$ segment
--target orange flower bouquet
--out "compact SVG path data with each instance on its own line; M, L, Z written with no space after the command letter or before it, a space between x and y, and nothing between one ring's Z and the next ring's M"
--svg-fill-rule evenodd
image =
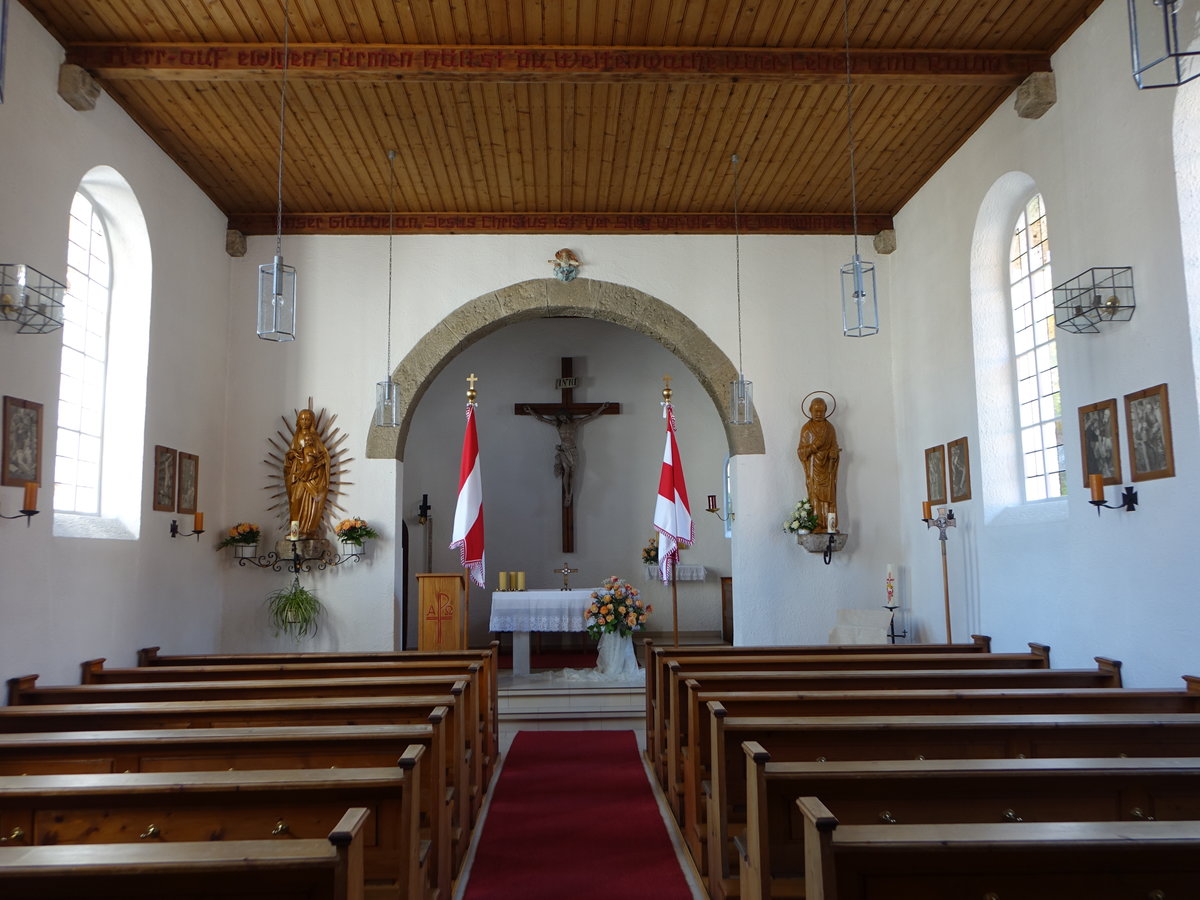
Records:
M260 528L256 524L243 522L237 524L229 529L226 535L217 545L217 550L236 545L256 545L260 539Z
M339 540L344 543L362 546L364 539L376 539L378 535L376 531L360 518L351 518L343 520L336 525L334 530Z
M617 632L623 637L643 628L647 617L652 611L652 606L643 604L637 589L622 581L616 576L610 576L601 586L591 594L592 601L584 614L587 630L594 640L599 640L602 634Z

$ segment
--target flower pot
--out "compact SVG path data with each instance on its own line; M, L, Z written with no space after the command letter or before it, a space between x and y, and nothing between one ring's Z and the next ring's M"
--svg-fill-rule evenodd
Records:
M252 558L258 556L258 542L251 544L232 544L234 558Z
M798 529L795 533L798 535L807 535L811 533L811 529Z

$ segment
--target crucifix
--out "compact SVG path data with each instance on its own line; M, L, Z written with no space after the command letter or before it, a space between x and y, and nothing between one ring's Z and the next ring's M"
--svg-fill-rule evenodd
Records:
M555 386L562 393L559 403L514 404L515 415L531 415L539 421L554 426L559 434L555 451L554 474L561 479L562 511L562 552L574 552L574 477L579 459L576 437L578 426L599 416L620 414L620 403L576 403L572 394L579 380L573 373L573 358L564 356L561 360L561 377L556 380Z
M566 591L570 590L569 581L569 575L577 573L579 569L569 567L568 563L564 561L561 567L552 571L563 576L563 587L559 590Z

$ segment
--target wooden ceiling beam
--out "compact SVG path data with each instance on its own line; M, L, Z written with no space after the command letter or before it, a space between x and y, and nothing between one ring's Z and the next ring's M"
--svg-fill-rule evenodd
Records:
M530 233L607 234L734 234L733 217L729 212L688 214L647 212L631 213L521 213L395 212L392 231L397 234ZM390 227L388 211L328 213L284 212L281 231L286 234L361 235L387 234ZM851 213L805 214L771 213L739 213L738 222L741 234L852 234ZM276 234L275 213L236 213L228 218L228 228L249 235ZM858 232L865 237L894 227L890 214L858 213Z
M341 43L291 43L288 49L288 77L361 81L582 82L778 82L819 85L845 82L846 75L845 51L839 48L798 49L697 47L414 45ZM164 43L92 42L69 44L66 60L108 80L209 81L278 80L283 58L282 43ZM1034 71L1051 71L1049 55L1042 52L967 50L852 49L850 70L858 83L914 83L1016 86Z

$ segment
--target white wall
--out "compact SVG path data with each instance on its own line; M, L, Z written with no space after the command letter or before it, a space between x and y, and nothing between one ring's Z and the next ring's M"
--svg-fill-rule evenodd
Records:
M224 217L104 93L93 112L75 112L55 94L62 50L34 21L22 5L10 3L4 102L0 112L0 261L27 263L61 281L65 277L68 216L73 193L83 175L96 165L112 165L126 178L140 202L148 226L153 257L153 307L150 324L149 395L144 443L147 460L158 443L200 455L200 504L211 522L221 520L222 496L228 264L224 251ZM214 650L221 607L217 561L208 544L168 537L171 514L151 511L149 463L143 475L141 537L134 541L54 538L51 505L61 331L39 336L17 335L14 326L0 323L0 393L44 404L41 512L27 529L22 521L0 521L0 667L5 677L37 672L45 683L77 682L79 661L103 654L115 664L131 664L137 647L156 643L172 650ZM0 512L12 515L21 504L20 488L0 488Z
M841 338L838 269L850 256L851 240L844 237L749 237L741 239L745 370L754 385L767 451L763 456L737 458L733 570L736 577L735 626L740 644L825 640L839 606L875 606L882 602L884 569L899 553L889 345L886 338L855 340ZM679 309L714 339L730 359L738 358L732 236L396 236L392 366L453 309L489 291L552 274L547 261L560 246L572 247L584 262L582 277L630 285ZM341 414L341 421L361 449L375 383L385 369L386 238L284 237L284 256L300 273L301 337L295 344L263 349L250 333L253 268L271 256L270 238L254 239L246 258L235 262L234 284L245 300L231 340L232 368L259 389L231 408L230 441L244 457L261 445L281 392L292 406L308 395ZM795 449L803 423L799 401L817 388L832 392L840 404L833 418L843 450L839 497L840 525L851 534L849 546L827 567L780 530L785 516L806 491ZM397 476L391 462L358 460L353 480L379 515L413 517L422 492L432 494L445 521L450 500L427 487L426 477ZM443 453L441 481L455 484L461 436L462 372L457 360L445 391L458 423L450 449L426 429L413 427L405 457ZM391 613L383 597L359 595L353 573L338 573L348 585L334 596L353 610L357 637L376 643L390 632ZM239 571L228 579L225 640L240 646L256 637L248 622L255 597ZM685 445L686 459L721 459L727 451L719 428L698 444ZM524 375L534 396L545 395L562 349L546 348L547 372ZM716 472L688 468L697 509L706 493L717 492ZM525 450L546 459L548 436L524 422ZM559 511L552 505L538 510L538 530L557 532ZM623 563L633 573L630 549L614 547L604 569ZM533 563L502 562L503 544L489 567L533 570ZM377 503L392 491L399 477L399 507L384 512ZM643 514L628 543L634 550L649 537ZM598 435L607 422L585 424L584 454ZM632 365L645 341L629 334L625 356ZM648 370L642 390L653 398L662 373ZM590 397L622 382L597 376ZM414 561L422 532L411 522ZM349 635L339 630L328 645L343 646ZM632 384L614 398L631 403ZM380 541L380 553L392 553L391 541ZM597 325L581 324L581 340ZM887 259L877 261L886 280Z
M954 506L961 525L950 537L950 574L955 636L982 630L1006 648L1032 640L1049 643L1057 666L1088 666L1096 654L1122 659L1127 684L1178 686L1180 673L1192 672L1200 626L1194 612L1195 589L1188 568L1197 443L1195 376L1179 238L1171 140L1172 91L1137 91L1129 74L1125 4L1110 0L1053 56L1059 103L1038 121L1020 120L1006 103L896 217L899 246L892 267L891 299L897 404L902 541L909 564L918 635L941 639L942 582L936 539L917 519L924 493L922 450L967 434L972 452L974 499ZM981 487L989 476L987 457L980 463L979 423L997 414L993 405L978 402L972 336L972 286L970 264L977 214L992 185L1013 170L1030 175L1046 198L1055 284L1095 266L1133 266L1138 305L1134 319L1098 336L1058 333L1069 497L1033 514L985 508ZM1162 383L1169 383L1177 477L1136 484L1142 504L1134 514L1106 510L1098 518L1082 484L1077 408ZM1131 484L1125 428L1121 422L1123 474Z

